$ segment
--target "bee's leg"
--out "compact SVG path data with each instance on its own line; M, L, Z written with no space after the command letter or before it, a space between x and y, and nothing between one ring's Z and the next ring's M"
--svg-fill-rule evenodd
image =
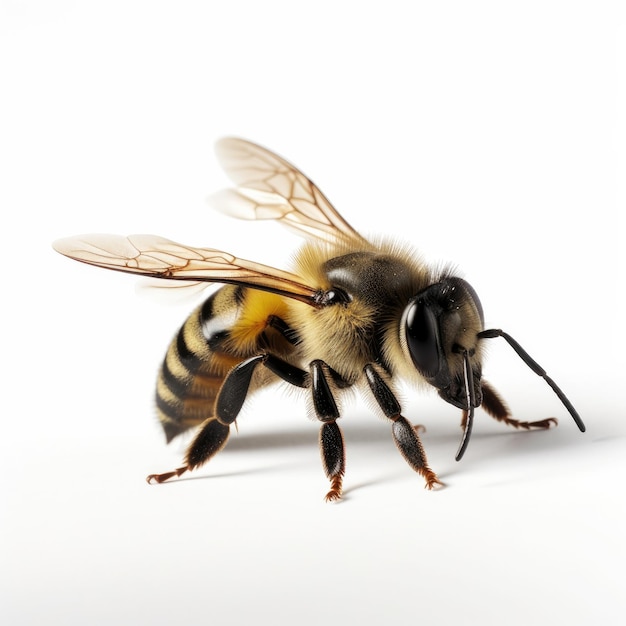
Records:
M557 418L547 418L543 420L533 421L520 421L511 417L510 411L503 399L499 395L484 379L481 383L481 387L483 399L481 405L486 412L495 419L513 427L529 430L532 429L547 429L558 424Z
M341 431L336 422L340 415L326 376L330 375L335 385L340 388L350 386L348 382L342 379L340 375L320 360L311 361L309 377L305 371L269 354L264 362L265 366L278 376L287 382L299 387L311 387L313 404L316 416L322 423L319 436L320 448L324 470L331 483L331 487L325 497L327 501L340 500L342 493L342 484L345 467L344 445Z
M424 450L416 430L401 414L401 407L392 391L373 365L369 364L364 367L364 372L371 391L386 417L392 421L392 432L395 443L408 464L426 480L425 488L431 489L437 485L442 485L436 474L429 468Z
M341 430L336 422L340 414L325 372L325 364L319 360L311 361L310 367L311 387L313 404L316 416L322 423L319 439L322 459L325 472L331 483L331 487L325 497L326 501L335 501L341 499L343 477L345 470L345 460L343 436ZM332 370L328 369L332 376Z
M224 447L228 439L230 426L236 419L248 394L253 375L257 367L262 364L288 383L305 388L308 384L306 372L270 354L262 354L247 359L235 366L225 378L215 403L215 415L204 422L199 431L186 452L185 465L172 471L161 474L152 474L147 477L148 482L162 482L198 467L208 461Z
M188 448L185 458L185 465L172 471L160 474L151 474L145 479L150 483L154 482L161 483L166 481L171 478L180 476L187 471L191 470L206 462L224 447L227 441L229 434L229 426L221 423L217 418L211 417L202 424L200 430Z
M205 463L224 447L228 439L230 426L235 420L245 400L256 367L267 359L267 355L259 355L245 360L234 367L225 378L216 400L215 409L215 415L204 422L196 436L187 449L185 460L185 465L172 471L161 474L152 474L147 477L148 482L163 482L173 477L178 476Z

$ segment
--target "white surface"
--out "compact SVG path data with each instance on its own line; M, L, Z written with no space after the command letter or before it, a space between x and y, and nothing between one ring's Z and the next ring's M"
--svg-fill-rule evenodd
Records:
M0 27L0 153L5 267L3 369L0 621L4 624L324 624L328 623L617 624L623 620L625 434L623 299L624 283L624 91L623 22L610 3L426 3L180 2L67 2L4 2ZM213 157L211 144L225 133L246 136L283 154L310 174L351 223L367 233L382 231L408 239L431 259L457 263L481 296L489 325L502 326L520 341L569 394L589 428L581 435L547 386L495 339L485 372L523 419L557 415L561 425L550 432L514 433L478 412L473 438L463 462L453 462L460 434L457 411L434 398L404 390L405 415L429 429L423 438L431 464L448 487L428 493L394 449L388 425L373 417L359 400L347 408L343 419L348 459L345 501L331 506L321 500L327 486L317 455L317 425L307 420L299 400L278 390L260 396L249 405L227 450L189 479L148 487L143 476L179 465L184 445L165 446L151 410L154 377L167 344L192 305L165 306L135 296L132 278L71 263L50 250L52 239L82 232L152 232L194 244L216 245L267 263L285 265L297 240L276 227L237 223L207 210L203 198L226 183Z

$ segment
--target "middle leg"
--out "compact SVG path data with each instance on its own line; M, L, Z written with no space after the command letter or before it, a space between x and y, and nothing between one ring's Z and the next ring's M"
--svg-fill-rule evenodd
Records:
M319 360L315 360L310 363L310 376L313 405L317 419L322 422L319 439L321 456L326 476L331 482L331 487L325 497L326 501L335 501L341 499L343 478L345 471L345 457L343 435L336 421L340 417L340 413L332 393L325 369L329 366Z

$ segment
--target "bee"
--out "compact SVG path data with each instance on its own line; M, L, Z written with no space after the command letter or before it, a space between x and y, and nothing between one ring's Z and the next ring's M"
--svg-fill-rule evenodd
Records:
M429 465L418 431L403 415L394 387L401 378L418 386L434 388L443 400L461 410L462 439L455 458L463 457L471 436L475 408L480 406L496 420L520 429L546 429L558 423L555 417L529 422L514 419L498 392L482 378L483 340L502 337L531 369L551 386L582 432L586 429L574 406L547 373L509 334L499 329L485 329L481 302L471 285L449 269L435 269L424 264L412 249L387 240L371 241L360 235L335 209L311 180L281 157L260 146L238 138L224 138L216 144L219 161L236 186L212 197L217 208L242 219L274 220L304 236L307 240L296 256L294 272L280 270L215 249L190 247L153 235L85 235L58 240L52 245L61 254L91 265L170 281L222 284L188 318L170 344L158 375L156 390L156 410L168 442L189 429L199 427L180 468L147 477L148 482L160 483L202 466L223 448L248 395L277 380L307 390L311 412L320 423L319 443L323 467L330 484L326 501L340 500L345 469L344 439L339 425L341 396L352 387L372 396L375 404L390 424L393 439L408 465L423 477L427 489L443 484Z

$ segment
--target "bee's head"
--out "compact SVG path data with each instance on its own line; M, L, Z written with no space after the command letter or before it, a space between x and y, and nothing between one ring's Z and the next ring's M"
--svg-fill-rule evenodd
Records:
M473 413L474 408L480 406L482 400L481 385L481 364L477 336L483 329L484 322L481 304L474 290L465 280L455 277L446 277L421 291L412 298L404 311L402 325L405 348L415 368L426 381L438 390L440 396L449 403L467 412L468 416Z
M469 360L478 396L480 388L481 367L476 352L478 342L477 334L483 330L483 316L481 304L473 288L463 279L451 277L445 278L421 291L410 301L404 312L403 323L407 350L413 364L424 379L438 390L441 397L458 408L469 409L466 391L465 371L464 361ZM472 406L480 406L480 397L474 397Z
M581 432L585 432L585 426L573 405L557 385L515 339L500 329L485 330L482 308L476 292L465 280L454 277L446 277L417 293L405 308L402 318L403 345L417 371L428 383L437 388L440 396L449 403L463 410L465 429L462 441L456 456L457 461L463 456L471 433L474 409L482 403L480 342L487 338L503 337L532 371L546 380L570 413Z

